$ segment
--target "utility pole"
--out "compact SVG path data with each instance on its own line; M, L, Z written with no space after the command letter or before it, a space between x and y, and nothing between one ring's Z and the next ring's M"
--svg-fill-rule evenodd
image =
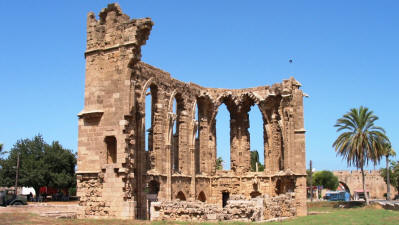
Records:
M313 202L313 191L312 176L312 160L310 160L310 194L311 202Z
M18 152L17 155L17 162L16 173L15 188L15 195L17 195L18 180L19 172L19 164L20 156Z

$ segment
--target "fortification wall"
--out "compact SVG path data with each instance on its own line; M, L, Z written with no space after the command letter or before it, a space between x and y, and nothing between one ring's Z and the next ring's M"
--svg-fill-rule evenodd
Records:
M378 170L373 170L369 171L365 171L366 190L368 190L371 198L376 199L385 199L384 194L387 193L387 185L383 178ZM363 190L362 182L362 178L361 171L333 171L334 175L338 177L339 181L345 183L348 187L352 196L353 196L355 190ZM397 190L391 185L391 196L394 197Z

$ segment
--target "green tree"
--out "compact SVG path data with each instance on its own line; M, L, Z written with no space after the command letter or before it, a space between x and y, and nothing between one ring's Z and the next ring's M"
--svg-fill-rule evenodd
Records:
M365 196L366 205L370 204L369 203L368 197L365 191L365 183L364 166L367 166L370 162L377 165L384 154L384 149L383 144L389 141L385 134L384 129L375 125L374 123L378 118L373 112L366 107L361 106L359 109L353 108L341 118L338 119L335 125L337 128L337 132L343 131L338 137L333 144L333 146L338 155L341 155L347 162L348 166L354 166L361 170L362 177L363 189Z
M319 171L314 173L313 176L313 185L319 186L323 186L323 188L326 188L332 190L336 190L339 184L338 177L336 176L330 171L322 170L324 171Z
M221 157L218 157L216 160L216 164L215 167L216 165L216 170L223 170L223 164L222 166L223 160Z
M387 178L385 179L387 184L387 200L391 200L390 189L390 179L389 174L390 176L389 161L389 157L391 156L395 156L396 154L396 153L392 147L390 143L386 142L388 143L384 143L384 152L386 159L386 174Z
M307 169L306 172L307 173L306 182L307 187L310 187L311 185L311 176L310 169ZM312 175L313 177L313 174Z
M62 147L58 142L54 142L50 145L44 141L41 135L37 135L32 139L26 139L18 140L9 152L8 157L0 161L1 165L0 176L0 186L10 186L14 185L16 173L15 168L18 154L20 156L19 179L19 185L33 187L38 194L40 187L47 186L57 188L66 188L77 184L74 179L75 174L76 156L71 151Z
M3 144L0 143L0 170L1 168L2 155L6 153L3 152Z
M382 168L380 169L380 173L386 183L388 183L388 182L393 186L394 186L397 192L399 192L399 161L389 161L389 168L388 166L389 176L386 168ZM388 180L389 178L389 182Z
M3 144L0 143L0 159L3 157L1 156L5 154L8 152L4 151L3 150Z
M48 173L47 174L48 186L52 187L61 188L68 188L72 186L76 185L75 173L76 159L76 155L69 150L63 148L59 143L60 142L55 141L51 145L47 145L47 148L45 152L44 159Z
M251 165L251 170L252 172L256 172L256 164L258 164L258 171L264 171L264 165L260 163L259 158L259 154L257 150L253 150L255 151L250 151Z

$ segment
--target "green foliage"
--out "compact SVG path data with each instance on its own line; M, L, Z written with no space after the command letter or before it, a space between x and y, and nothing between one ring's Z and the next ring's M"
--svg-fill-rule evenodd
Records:
M76 156L71 151L62 147L58 142L54 142L50 145L46 143L39 134L32 139L26 139L18 140L17 142L10 151L8 157L0 161L1 166L0 175L0 186L13 186L15 183L17 158L18 154L20 158L19 177L19 186L26 186L33 187L37 192L41 186L47 186L57 188L67 188L76 185L75 176Z
M323 188L326 188L332 190L336 190L339 184L338 177L334 175L331 171L329 171L323 170L325 171L319 171L314 173L312 177L313 185L316 186L323 186Z
M366 107L361 106L359 109L353 108L341 118L337 120L335 127L338 127L337 132L343 131L333 144L333 146L338 154L344 158L349 166L353 165L361 169L371 161L375 165L377 165L384 154L384 143L389 142L389 141L385 134L385 130L382 128L374 125L374 122L379 118L373 114L373 111L371 111Z
M399 193L399 161L390 161L389 164L389 176L390 184L395 187L395 188ZM380 173L383 178L386 183L387 181L387 172L386 168L381 168L380 171Z
M310 187L311 185L311 176L310 169L307 169L306 172L307 173L306 182L307 187Z
M0 161L2 156L3 155L7 153L8 152L4 151L3 150L3 144L0 143Z
M216 165L215 163L216 167L216 170L223 170L223 164L222 166L223 160L221 157L218 157L216 160Z
M388 157L392 156L396 156L396 152L395 151L392 147L390 142L385 142L383 146L384 148L384 155Z
M258 171L264 171L264 165L260 163L259 158L259 154L257 150L253 150L255 151L250 151L251 169L252 172L256 172L256 163L258 163Z
M377 165L385 153L384 143L390 142L386 136L384 129L375 125L374 123L378 118L373 112L366 107L361 106L359 109L353 108L341 118L338 119L335 125L337 128L337 132L343 131L335 141L333 145L337 154L342 156L347 162L348 166L354 165L361 170L362 176L363 189L365 189L365 183L364 166L371 162L375 165ZM365 195L366 204L368 205L369 203L367 195Z

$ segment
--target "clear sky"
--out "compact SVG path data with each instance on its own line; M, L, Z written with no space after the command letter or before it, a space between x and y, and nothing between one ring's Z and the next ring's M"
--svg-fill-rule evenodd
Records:
M353 107L363 105L371 108L380 119L376 123L385 128L395 148L399 151L398 111L399 83L399 1L301 1L297 0L275 1L151 1L119 1L123 11L133 18L151 17L155 23L149 39L142 51L143 61L169 72L177 79L210 87L231 88L241 88L274 84L292 76L302 83L302 89L311 97L304 99L307 161L312 160L315 169L347 169L346 165L334 152L332 144L337 135L334 125L337 119ZM31 137L40 132L48 142L59 140L63 146L77 151L77 115L83 108L85 62L83 54L85 50L87 13L92 10L97 15L110 1L89 0L81 1L1 1L0 32L0 141L9 150L18 139ZM229 148L228 123L228 112L221 110L217 127L227 135L218 135L218 149ZM251 137L251 149L262 149L262 140L256 131ZM261 125L261 118L257 112L251 111L251 129Z

